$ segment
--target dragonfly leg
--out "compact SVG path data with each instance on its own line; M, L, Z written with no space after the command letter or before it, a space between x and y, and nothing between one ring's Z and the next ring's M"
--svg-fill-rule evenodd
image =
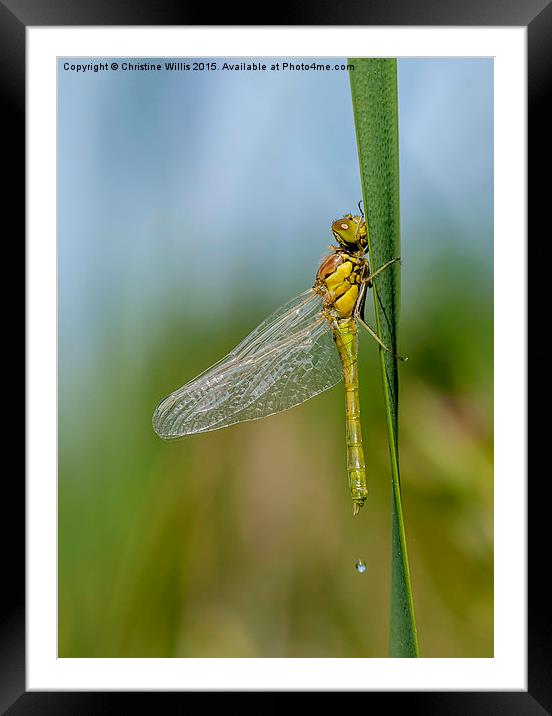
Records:
M394 263L401 260L400 257L398 257L387 262L373 273L370 273L364 280L370 287L374 278Z
M360 315L356 316L360 322L363 326L379 345L385 350L401 361L405 362L409 359L407 357L403 357L399 355L394 353L391 349L387 347L379 337L375 331L368 325Z

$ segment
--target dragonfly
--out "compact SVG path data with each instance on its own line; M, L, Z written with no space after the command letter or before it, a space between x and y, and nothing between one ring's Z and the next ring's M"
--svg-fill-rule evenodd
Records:
M381 347L401 360L407 360L392 352L365 321L364 312L367 289L371 288L375 277L400 258L392 259L372 273L366 255L368 248L367 224L359 204L360 215L347 214L331 223L331 231L337 243L320 263L313 286L290 301L270 315L227 355L204 372L172 393L160 402L153 415L153 428L161 438L170 439L216 430L238 423L270 416L298 405L344 381L346 416L346 462L349 488L353 504L353 515L358 514L368 494L360 415L358 364L358 325L362 326Z

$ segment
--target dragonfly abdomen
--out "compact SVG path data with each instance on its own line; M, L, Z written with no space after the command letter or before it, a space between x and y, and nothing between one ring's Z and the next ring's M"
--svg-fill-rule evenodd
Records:
M357 326L353 317L335 321L334 337L342 363L346 395L346 425L347 467L349 486L353 502L353 514L357 514L367 498L367 487L360 415L357 349Z

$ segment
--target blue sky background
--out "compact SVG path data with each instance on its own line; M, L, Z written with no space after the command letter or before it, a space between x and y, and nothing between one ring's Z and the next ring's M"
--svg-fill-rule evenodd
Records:
M224 311L229 294L257 292L261 273L263 298L272 306L311 283L318 261L330 239L328 227L332 219L354 208L361 195L349 84L346 72L257 73L155 72L68 73L59 61L59 192L60 312L62 347L80 345L84 355L73 355L72 363L82 365L106 319L112 320L117 307L138 333L151 330L147 314L201 291L202 301L194 303L194 315L211 315L215 306ZM410 59L398 61L403 279L405 292L425 277L423 265L439 254L456 253L490 269L492 259L493 65L490 59Z

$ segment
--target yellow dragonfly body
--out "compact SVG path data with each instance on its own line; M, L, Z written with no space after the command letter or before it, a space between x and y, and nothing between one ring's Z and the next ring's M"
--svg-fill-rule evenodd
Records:
M371 287L373 278L394 261L389 262L372 274L365 255L368 245L366 223L362 217L348 214L332 223L332 233L338 244L322 262L317 272L313 287L290 301L266 319L223 359L161 401L153 415L153 427L157 434L168 439L219 429L239 422L261 418L298 405L344 380L346 397L347 472L354 514L358 513L367 498L366 473L361 431L357 351L358 323L364 326L382 347L389 350L364 321L363 313L367 287Z

